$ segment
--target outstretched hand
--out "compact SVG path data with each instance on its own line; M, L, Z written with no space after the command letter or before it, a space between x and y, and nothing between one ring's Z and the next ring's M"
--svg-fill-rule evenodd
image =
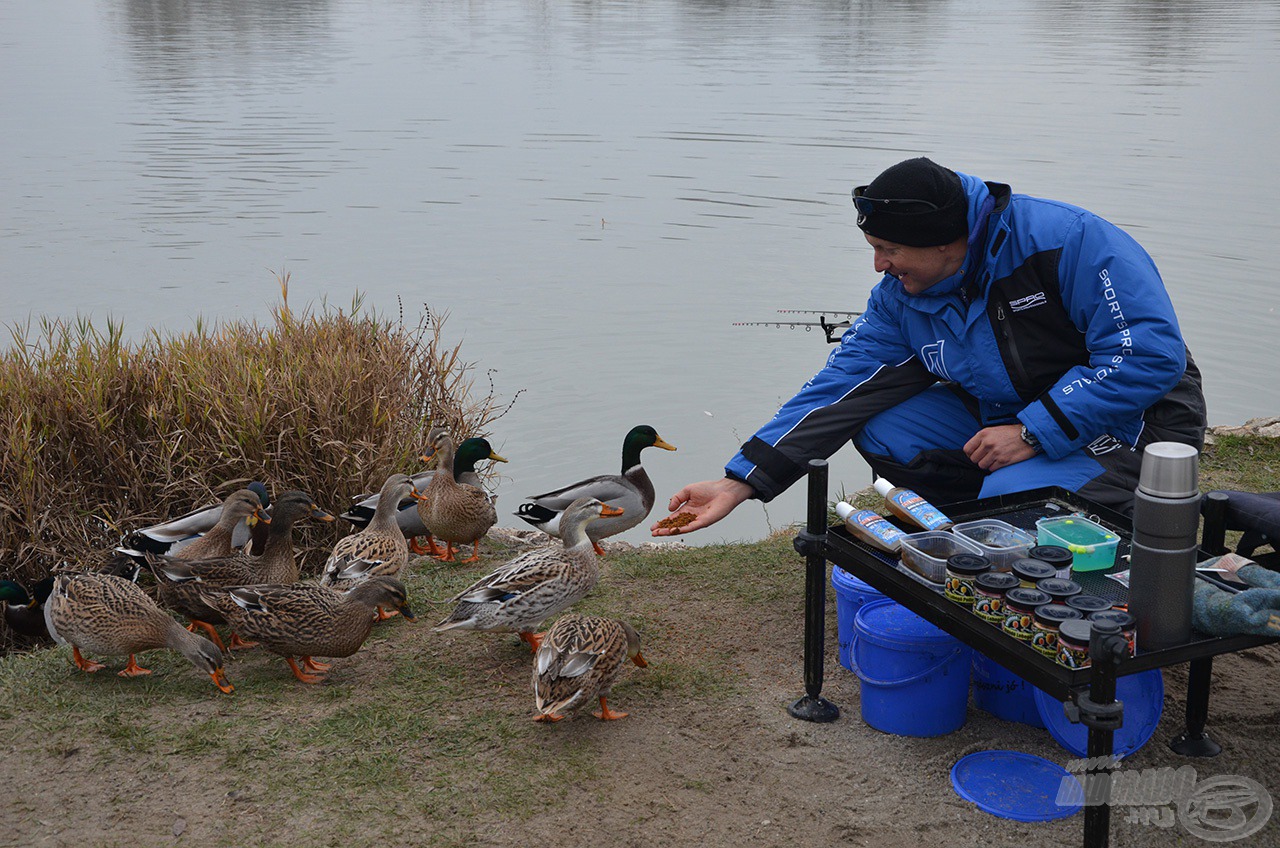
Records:
M1021 423L988 427L978 431L963 447L966 456L981 468L990 472L1031 458L1036 455L1036 451L1021 439Z
M721 479L690 484L678 491L669 501L668 508L670 515L650 527L652 536L668 536L691 532L711 525L723 518L754 493L752 487L743 482L726 477ZM693 520L680 526L661 526L662 522L677 514L690 514L694 516Z

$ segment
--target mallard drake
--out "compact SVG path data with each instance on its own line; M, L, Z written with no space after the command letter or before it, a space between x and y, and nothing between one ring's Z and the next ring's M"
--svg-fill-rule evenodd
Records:
M106 655L128 655L128 664L117 674L127 677L151 674L150 670L140 667L135 660L135 653L156 648L168 648L178 651L202 672L208 674L221 691L228 693L234 691L223 672L223 653L208 639L187 631L133 582L109 574L78 573L58 575L44 608L47 631L58 643L72 646L75 665L85 672L95 672L105 667L100 663L84 659L79 649Z
M396 472L387 478L380 490L380 499L375 515L364 530L342 538L335 545L323 569L320 585L343 590L374 576L397 576L408 561L408 545L395 520L396 507L400 500L416 492L409 476Z
M140 554L145 551L165 555L174 555L188 545L202 538L219 524L225 502L199 508L185 515L167 522L131 532L124 537L118 551L132 554L139 565L144 565ZM253 541L252 553L259 554L265 541L266 524L250 525L243 516L231 528L230 546L238 550ZM272 504L265 485L258 481L253 481L245 488L255 494L264 510Z
M592 497L622 510L621 515L594 523L587 531L597 554L604 555L598 541L628 530L642 523L653 508L656 495L653 484L641 462L640 453L650 446L672 451L678 450L662 439L652 426L640 425L631 429L624 438L622 449L622 473L615 475L598 475L556 490L532 496L514 514L551 536L561 536L561 517L568 504L580 497Z
M228 556L189 560L143 552L147 566L157 581L160 604L190 619L190 629L199 628L221 649L226 650L214 626L227 623L222 615L204 602L198 589L260 584L288 584L298 581L299 571L293 548L293 527L299 519L309 517L332 522L334 517L318 507L307 493L295 490L284 493L277 499L263 553L256 557L238 550ZM238 633L234 633L230 649L252 647Z
M482 438L468 438L455 450L452 438L445 432L434 439L436 471L426 489L419 494L419 515L430 536L442 539L446 544L445 554L437 556L443 561L455 561L454 544L473 544L473 554L462 562L478 561L478 542L497 521L493 499L484 489L461 482L457 475L459 469L474 468L475 463L483 459L504 462L508 461L494 452L488 441Z
M325 587L300 583L288 586L248 586L222 590L205 589L205 602L219 610L239 633L255 640L267 650L284 658L299 681L310 684L321 682L329 664L314 661L314 657L348 657L355 653L368 637L375 619L375 611L385 606L395 608L409 621L415 620L403 584L392 577L375 576L344 593Z
M0 600L4 606L4 619L8 628L13 632L32 639L50 639L44 619L43 605L51 592L54 584L54 576L48 576L34 584L29 595L25 587L16 581L8 580L0 580Z
M554 722L596 698L601 708L593 714L604 721L625 718L628 713L609 710L607 698L628 657L640 668L648 665L641 653L639 636L628 622L570 613L560 617L547 632L535 654L532 680L536 707L535 721Z
M541 637L535 632L544 620L566 609L590 592L598 580L597 556L587 534L590 523L604 517L618 515L621 511L593 498L579 498L565 510L561 522L563 548L539 548L518 556L477 581L448 601L456 604L454 611L433 629L438 632L454 629L479 630L493 632L515 632L536 651Z

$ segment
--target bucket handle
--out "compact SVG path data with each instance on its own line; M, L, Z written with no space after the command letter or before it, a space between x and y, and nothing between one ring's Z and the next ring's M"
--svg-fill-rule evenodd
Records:
M904 678L893 680L883 680L869 676L860 667L857 661L856 651L859 637L855 633L850 644L850 663L856 675L864 682L884 688L892 688L908 685L928 676L941 669L948 663L961 655L963 647L953 647L951 651L937 663L923 670Z

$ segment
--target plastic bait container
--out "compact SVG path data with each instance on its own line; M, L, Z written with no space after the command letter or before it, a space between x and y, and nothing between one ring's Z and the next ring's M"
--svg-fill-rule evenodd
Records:
M1014 560L1026 557L1028 552L1036 543L1036 538L1029 533L999 519L981 519L957 524L952 529L955 534L961 536L979 546L980 552L990 560L994 571L1008 571Z
M958 554L971 554L982 555L983 552L977 544L948 531L932 530L906 535L900 540L899 554L904 567L935 584L945 584L947 559Z
M1089 519L1079 515L1040 518L1036 523L1038 543L1042 545L1056 545L1067 548L1073 555L1072 570L1078 572L1096 571L1111 568L1115 563L1119 541L1118 535Z

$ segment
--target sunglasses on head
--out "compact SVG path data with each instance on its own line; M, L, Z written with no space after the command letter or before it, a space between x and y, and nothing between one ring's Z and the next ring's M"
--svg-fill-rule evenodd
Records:
M852 191L852 201L860 215L869 216L875 211L879 210L896 214L917 214L939 210L939 206L929 201L917 199L879 198L865 196L865 191L869 186L865 185L856 187Z

